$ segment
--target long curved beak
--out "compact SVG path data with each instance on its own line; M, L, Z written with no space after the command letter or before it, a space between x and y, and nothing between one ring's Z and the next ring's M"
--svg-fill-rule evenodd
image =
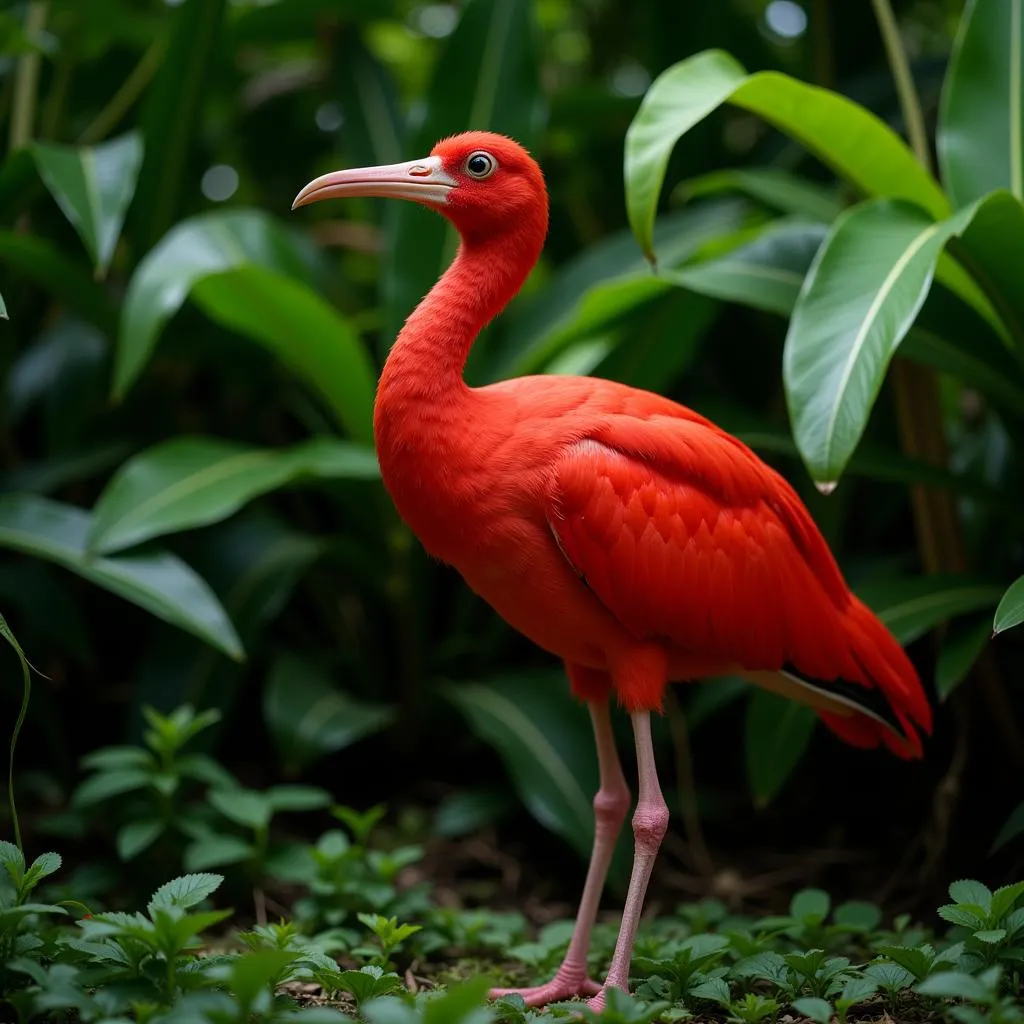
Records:
M428 204L444 205L457 182L445 172L440 157L431 156L418 160L388 165L340 170L323 175L308 183L298 194L292 204L292 210L325 199L344 197L379 197L402 198Z

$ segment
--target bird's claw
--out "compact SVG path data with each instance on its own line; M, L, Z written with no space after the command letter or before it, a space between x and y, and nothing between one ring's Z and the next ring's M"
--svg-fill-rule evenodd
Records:
M514 988L492 989L488 994L489 999L496 999L506 995L515 994L521 996L528 1007L537 1007L578 997L592 997L590 1004L600 999L603 1006L603 998L601 985L584 975L578 976L560 973L550 981L542 985L528 988Z

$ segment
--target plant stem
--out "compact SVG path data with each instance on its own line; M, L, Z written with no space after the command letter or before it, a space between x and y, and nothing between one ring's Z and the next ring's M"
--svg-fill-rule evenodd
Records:
M890 0L871 0L886 51L901 107L910 144L919 161L927 170L932 171L931 155L920 101L910 69Z
M166 41L164 37L157 37L143 55L138 63L112 98L80 135L78 141L79 145L90 145L103 139L120 121L135 102L149 83L159 67L166 48Z
M9 138L9 151L14 152L32 140L37 98L37 89L41 56L40 52L32 52L24 55L19 59L16 72ZM25 22L26 35L31 38L41 32L45 25L49 0L32 0L28 7Z

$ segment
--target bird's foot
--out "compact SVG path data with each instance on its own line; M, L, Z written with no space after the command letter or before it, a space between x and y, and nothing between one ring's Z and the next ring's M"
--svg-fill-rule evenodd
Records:
M583 967L578 968L568 967L564 963L553 978L543 985L526 988L491 989L488 995L493 1000L509 994L519 994L529 1007L536 1007L581 996L602 999L601 986L596 982L588 978Z
M599 1013L603 1012L606 1006L606 996L609 986L606 984L598 989L597 993L591 998L587 1000L587 1008L595 1013Z

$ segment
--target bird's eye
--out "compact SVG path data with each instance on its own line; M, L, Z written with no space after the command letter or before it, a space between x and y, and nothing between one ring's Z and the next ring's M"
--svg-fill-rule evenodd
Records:
M478 151L471 154L467 159L465 166L468 173L475 178L480 179L484 179L490 176L497 169L497 162L493 156L488 153L482 151Z

